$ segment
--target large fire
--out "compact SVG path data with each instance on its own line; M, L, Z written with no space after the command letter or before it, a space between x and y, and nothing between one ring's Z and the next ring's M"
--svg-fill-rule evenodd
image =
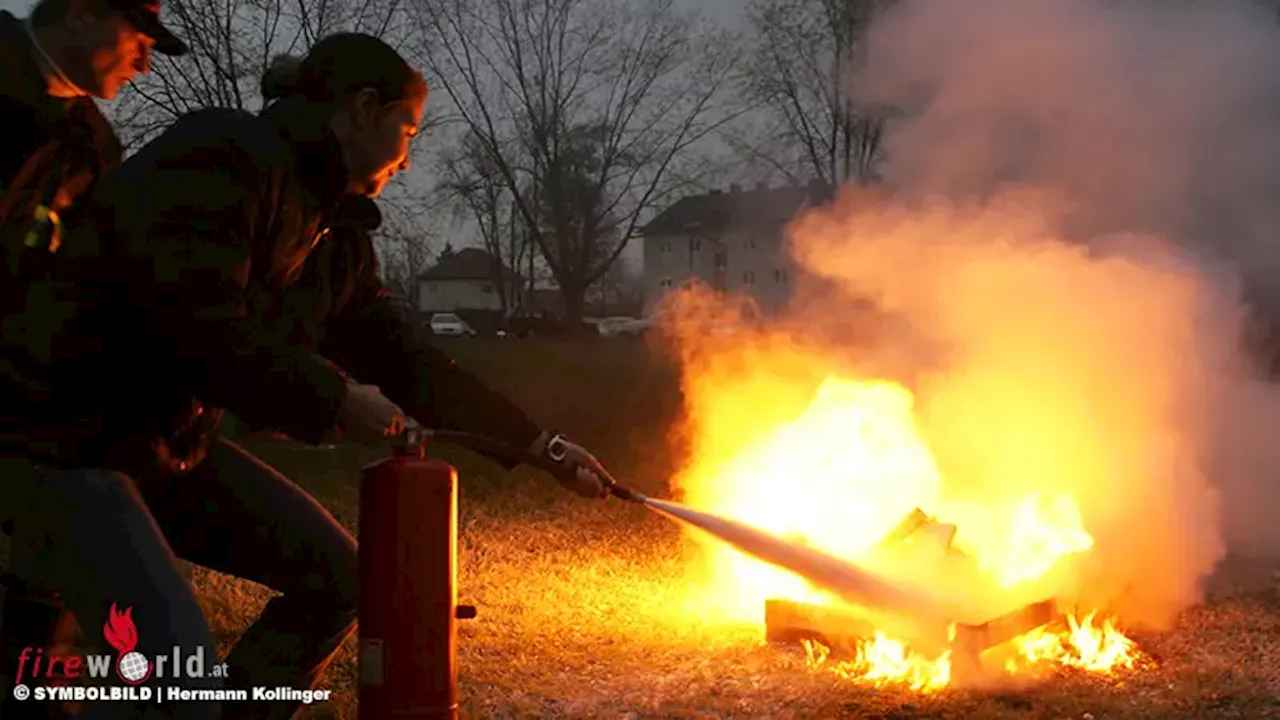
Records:
M1203 287L1178 267L1094 260L1075 247L1042 238L1025 214L1007 209L959 218L936 212L822 210L794 225L795 255L809 270L865 292L913 331L907 335L880 324L873 337L856 340L780 325L725 334L706 332L706 325L740 322L724 299L694 288L673 304L671 336L682 357L690 457L679 483L683 501L851 560L892 580L947 596L966 612L954 622L977 624L1049 598L1064 608L1061 621L1030 630L985 652L982 667L1024 674L1047 668L1109 673L1136 666L1141 653L1119 627L1163 623L1195 594L1197 576L1221 556L1214 528L1182 529L1152 514L1211 513L1215 497L1193 470L1199 439L1194 419L1181 414L1200 399L1197 335L1190 326ZM698 537L697 548L706 601L720 617L762 624L765 601L780 598L829 606L837 601L800 578ZM923 691L953 685L953 649L919 651L894 627L879 625L850 658L835 662L821 645L809 645L812 662L873 682L901 682ZM951 541L887 551L881 540L917 508ZM822 313L841 312L839 301L818 301ZM1024 249L1007 239L1018 232L1031 233ZM812 304L800 316L821 317Z

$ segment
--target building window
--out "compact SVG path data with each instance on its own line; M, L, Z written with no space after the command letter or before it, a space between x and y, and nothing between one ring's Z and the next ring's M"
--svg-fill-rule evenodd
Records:
M743 280L744 284L751 285L755 283L755 275L753 271L746 271L743 275Z
M700 252L701 248L701 239L690 239L690 250L693 252Z
M714 260L714 266L717 268L727 268L727 254L723 252L715 253Z
M664 253L668 253L672 251L673 247L671 241L663 241L660 245L660 252Z
M785 284L788 280L788 274L786 268L779 268L781 269L776 269L774 273L775 281L780 284Z
M659 283L661 288L669 288L673 287L673 281L669 278L662 278Z

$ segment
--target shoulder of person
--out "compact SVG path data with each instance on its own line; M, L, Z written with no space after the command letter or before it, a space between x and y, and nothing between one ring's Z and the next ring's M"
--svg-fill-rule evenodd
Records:
M21 49L25 52L26 46L26 37L22 20L9 11L0 11L0 55L7 61L13 61L11 54Z
M239 110L219 108L206 108L183 115L159 136L139 151L139 155L153 155L158 158L180 155L197 162L206 161L230 172L237 169L259 173L271 170L282 171L288 167L292 158L289 147L270 125L254 114Z
M335 212L335 216L332 225L336 227L346 226L369 232L376 230L381 226L383 219L381 211L377 203L373 199L360 195L348 195L343 198Z
M124 150L123 145L111 124L102 113L97 104L89 98L80 98L75 105L75 113L79 124L87 130L89 143L107 167L115 167L121 163Z

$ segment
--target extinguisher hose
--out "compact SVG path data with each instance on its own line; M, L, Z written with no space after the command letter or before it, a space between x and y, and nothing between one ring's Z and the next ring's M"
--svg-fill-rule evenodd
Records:
M487 436L455 431L444 431L430 430L429 434L432 440L464 447L492 458L514 462L537 468L567 482L572 482L573 477L565 477L566 472L575 472L548 458L535 455L524 448L518 448L512 445ZM645 503L647 499L644 495L621 485L606 471L602 479L609 494L620 499L638 503Z

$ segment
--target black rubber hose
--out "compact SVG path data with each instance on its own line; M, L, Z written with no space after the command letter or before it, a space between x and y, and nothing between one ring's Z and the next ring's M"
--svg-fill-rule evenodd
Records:
M526 448L518 448L512 445L487 436L455 431L429 431L430 441L446 443L466 448L498 460L504 460L540 469L567 484L573 483L572 471L546 457L534 455ZM641 503L645 500L644 496L621 485L611 476L606 473L602 479L609 494L624 500Z

